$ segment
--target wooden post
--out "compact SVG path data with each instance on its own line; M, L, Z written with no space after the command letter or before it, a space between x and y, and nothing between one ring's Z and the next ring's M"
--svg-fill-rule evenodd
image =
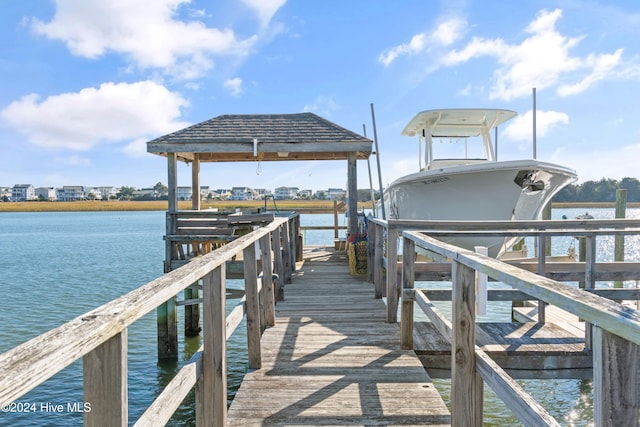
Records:
M84 426L128 426L127 362L127 330L125 329L120 333L114 336L83 357L83 406L80 410L84 411ZM84 406L90 404L90 409Z
M157 315L158 331L158 359L173 359L178 357L177 321L177 311L176 298L172 297L166 302L158 306L156 311Z
M383 253L384 237L384 228L377 224L372 224L375 230L374 241L374 259L373 263L374 273L374 280L375 298L380 299L384 296L386 296L386 285L384 281Z
M414 270L415 262L415 243L411 240L407 238L403 238L402 280L403 293L402 294L401 333L400 341L402 349L409 350L413 350L413 329L414 307L414 282L415 274Z
M627 194L627 189L616 189L616 195L615 218L625 218L626 214ZM625 244L625 240L624 235L615 235L614 254L614 261L624 261ZM624 288L624 285L623 281L614 281L614 288Z
M264 321L267 326L275 326L275 296L273 282L273 276L270 233L260 238L259 242L261 253L262 277L262 283L265 311L265 316Z
M194 153L194 158L192 164L192 210L200 210L201 203L200 196L200 166L199 153Z
M168 169L168 212L173 212L177 211L177 160L176 153L169 152L167 153Z
M177 322L176 298L174 297L158 307L156 311L157 315L158 359L172 359L178 357ZM166 226L166 235L174 234L176 227L175 215L177 210L177 159L175 153L167 153L168 167L168 208ZM167 239L165 246L165 262L164 273L171 271L171 262L174 257L174 252L173 243Z
M639 421L640 407L640 346L625 340L603 329L593 326L593 352L594 426L637 426Z
M281 234L283 255L282 256L284 264L283 263L284 269L281 275L281 279L283 284L290 284L293 269L292 264L292 255L290 243L290 221L288 221L283 224L283 229Z
M459 426L482 426L482 381L476 370L475 355L475 270L456 261L452 261L452 342L451 346L452 374L451 385L452 425Z
M299 215L289 219L289 241L291 257L291 271L292 273L296 271L296 264L298 255L297 246L297 237L299 233L299 223L298 225Z
M243 250L244 278L245 282L247 339L248 347L248 365L250 369L257 369L261 368L261 355L260 340L261 336L259 299L257 285L257 273L255 248L253 244Z
M339 237L339 233L338 208L338 204L337 200L334 200L333 203L334 226L334 239L338 239Z
M357 170L356 153L350 151L348 154L348 206L349 217L348 236L354 236L357 232L358 228L357 205Z
M276 301L284 301L284 287L285 283L283 282L284 272L284 262L282 254L281 243L281 227L277 227L272 234L272 239L271 243L275 259L274 260L274 264L275 272L278 276L275 286L274 293L275 291Z
M595 289L596 251L596 235L591 235L586 237L585 238L585 279L584 288L587 290ZM585 348L591 349L592 345L592 337L593 329L591 324L585 321Z
M375 241L375 236L377 229L375 224L369 222L367 233L368 231L367 240L367 281L370 283L375 283L374 280Z
M197 336L200 331L200 321L199 317L200 313L199 304L194 304L184 306L184 332L187 337ZM194 153L194 159L192 163L192 210L200 210L201 205L200 196L200 162L198 153ZM184 290L184 299L186 300L199 298L199 290L196 288L188 288Z
M542 219L545 220L551 220L552 210L552 205L550 201L544 208L542 212ZM552 248L551 240L551 236L547 236L544 238L545 242L545 252L541 252L546 256L550 256L551 254L551 246Z
M550 243L550 238L544 237L541 235L538 239L538 272L537 274L541 276L546 276L546 257L550 249L548 246ZM546 319L546 315L545 310L546 306L544 301L538 300L538 323L545 323Z
M387 323L397 323L398 296L398 288L396 284L397 278L397 263L398 259L397 246L398 236L399 232L397 227L389 224L387 234L387 276L386 280L387 308Z
M227 418L227 379L226 356L226 303L225 264L223 263L203 278L203 324L204 328L202 365L202 383L198 390L201 394L200 400L202 408L202 426L225 426Z

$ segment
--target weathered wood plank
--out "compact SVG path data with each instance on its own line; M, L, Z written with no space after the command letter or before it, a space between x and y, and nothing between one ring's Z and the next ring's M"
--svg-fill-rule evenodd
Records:
M83 357L83 370L84 402L91 404L91 410L83 412L84 426L102 426L106 425L121 426L128 426L127 362L127 329L108 340L91 352Z
M371 285L349 275L346 259L334 264L330 259L319 258L313 262L306 261L292 283L287 286L287 298L276 306L276 324L264 332L262 339L262 368L247 374L229 409L228 425L233 426L286 424L293 425L450 425L450 414L414 352L400 349L400 331L397 324L387 323L383 301L374 298ZM332 273L326 274L328 264Z
M249 367L253 369L261 368L261 354L260 338L261 334L260 323L260 315L258 291L256 258L255 247L252 245L243 250L245 274L246 310L247 339L248 349L248 359Z
M452 324L453 328L451 336L452 354L452 379L451 383L452 425L477 426L482 426L482 382L476 372L475 349L475 271L459 262L454 261L452 265L453 282L452 287Z
M638 425L640 410L640 347L598 327L594 327L593 334L594 369L593 379L594 387L594 422L596 426L627 426Z

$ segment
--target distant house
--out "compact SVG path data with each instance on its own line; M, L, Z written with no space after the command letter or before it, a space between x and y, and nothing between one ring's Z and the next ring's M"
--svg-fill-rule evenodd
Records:
M330 188L325 192L327 199L334 200L338 200L344 198L346 195L346 190L337 188Z
M119 191L119 188L118 188L111 186L102 186L98 187L95 187L95 190L100 192L102 199L105 200L112 199L116 199Z
M57 189L57 199L60 201L73 201L84 200L86 196L85 186L63 186L62 189Z
M57 193L55 188L51 187L40 187L35 189L35 193L37 198L43 200L49 201L53 201L57 200Z
M254 198L260 199L264 199L265 197L269 198L273 195L272 194L271 190L263 189L253 189L254 194Z
M10 201L12 197L12 188L8 187L0 187L0 201Z
M210 198L214 198L213 192L212 191L209 186L200 186L200 196L201 200L205 200Z
M230 198L232 193L231 194L231 190L227 189L216 189L214 192L216 198L218 198L222 200L226 200Z
M178 186L177 189L177 199L183 201L188 200L192 200L192 187L190 186Z
M136 199L143 199L148 200L157 198L158 192L154 189L156 188L141 188L143 189L135 190L133 193L133 198Z
M12 189L11 201L21 201L36 200L35 189L32 184L16 184Z
M299 187L279 187L275 189L274 198L277 200L286 200L295 199L298 197Z
M254 198L254 193L252 189L248 187L233 187L231 191L231 195L230 200L253 200Z
M85 198L91 200L101 200L103 199L103 195L100 189L96 187L87 187L85 191Z
M298 194L298 197L303 198L308 198L310 199L312 197L313 191L309 189L305 189L307 190L300 190Z

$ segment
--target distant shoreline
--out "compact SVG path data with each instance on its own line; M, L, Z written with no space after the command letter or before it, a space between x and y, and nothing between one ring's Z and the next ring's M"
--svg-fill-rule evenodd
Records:
M167 211L169 203L165 200L153 201L72 201L68 202L46 201L5 202L0 204L0 212L62 212L85 211ZM332 211L334 207L334 202L330 200L275 200L267 200L266 206L264 200L255 200L253 201L205 201L201 202L200 210L217 209L221 211L250 210L264 209L275 210ZM192 210L192 201L179 201L178 210ZM366 203L359 202L358 209L371 207L370 202Z
M0 212L62 212L85 211L166 211L169 203L165 201L88 201L66 202L42 202L38 201L24 202L6 202L0 203ZM333 211L334 201L310 200L283 200L274 202L270 199L265 206L269 210L287 210L312 212L316 211L324 213L328 211ZM206 201L201 203L201 209L217 209L221 211L233 211L237 209L248 210L264 209L265 201ZM580 208L584 209L605 208L615 208L615 202L579 202L569 203L552 203L552 208ZM191 201L183 201L178 203L178 209L183 210L191 210ZM358 209L371 209L371 202L358 202ZM640 208L640 202L627 202L627 208Z

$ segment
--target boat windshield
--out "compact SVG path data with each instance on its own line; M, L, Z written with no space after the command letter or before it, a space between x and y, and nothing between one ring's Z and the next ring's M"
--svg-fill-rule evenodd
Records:
M487 160L488 156L483 143L482 138L440 138L434 137L432 140L432 160L449 159L482 159Z

